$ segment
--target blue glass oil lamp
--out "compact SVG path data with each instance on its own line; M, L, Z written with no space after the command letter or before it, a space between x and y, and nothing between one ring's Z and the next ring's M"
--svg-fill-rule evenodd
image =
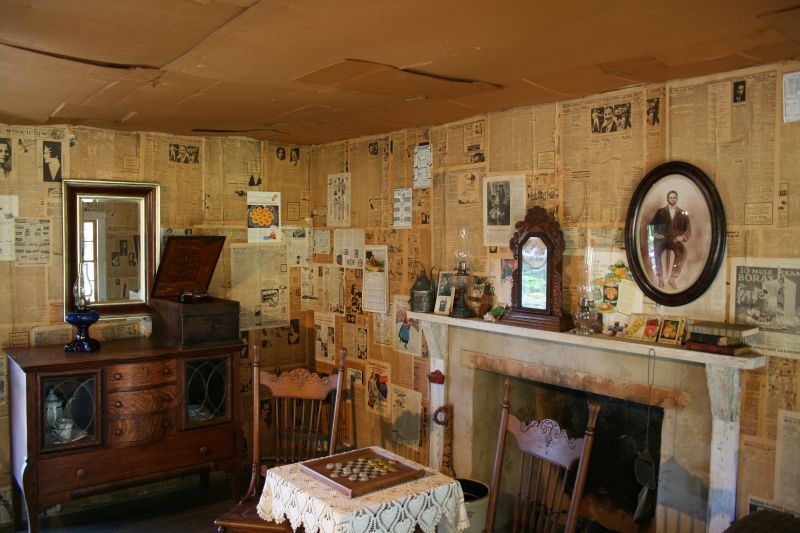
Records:
M100 343L89 336L89 327L99 319L99 314L95 311L89 308L87 304L87 299L91 294L91 288L82 282L80 273L73 287L73 293L76 303L76 307L71 311L66 314L66 321L77 328L76 338L67 343L64 347L64 352L91 352L100 350Z

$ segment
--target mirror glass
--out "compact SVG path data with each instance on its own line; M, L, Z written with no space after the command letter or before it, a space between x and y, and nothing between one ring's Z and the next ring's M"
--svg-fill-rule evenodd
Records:
M147 251L141 249L141 238L144 232L144 198L117 198L92 195L79 195L80 253L79 263L80 281L83 294L88 304L125 303L136 302L145 303L145 290L146 281L144 268Z
M547 310L548 256L548 250L546 244L541 238L533 236L526 240L521 249L522 266L521 273L521 307L542 310Z
M76 181L72 180L64 184L64 202L65 238L64 293L65 313L74 307L76 293L83 297L88 305L102 315L139 314L148 312L148 297L157 257L158 241L154 237L158 222L157 212L158 185L129 183Z

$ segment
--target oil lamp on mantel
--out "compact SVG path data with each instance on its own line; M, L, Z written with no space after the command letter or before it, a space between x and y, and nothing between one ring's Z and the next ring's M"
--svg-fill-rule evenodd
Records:
M475 314L466 302L466 290L471 284L471 276L469 273L469 261L470 257L469 248L469 230L465 227L459 228L459 242L455 253L456 259L456 272L450 276L449 283L454 291L454 302L452 311L449 316L461 318L473 318Z

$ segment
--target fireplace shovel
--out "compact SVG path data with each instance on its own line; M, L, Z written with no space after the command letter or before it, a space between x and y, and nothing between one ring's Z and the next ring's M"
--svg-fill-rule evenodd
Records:
M645 447L636 458L634 464L634 469L637 482L642 486L637 503L633 518L635 522L639 523L649 518L652 514L652 507L649 502L656 487L655 463L646 445Z
M642 487L637 500L637 504L634 514L634 521L638 523L642 522L652 517L653 507L650 503L653 492L656 488L656 468L655 463L649 451L649 435L651 402L654 377L655 355L654 349L650 349L648 356L648 396L646 426L644 447L635 460L634 465L634 469L636 480Z

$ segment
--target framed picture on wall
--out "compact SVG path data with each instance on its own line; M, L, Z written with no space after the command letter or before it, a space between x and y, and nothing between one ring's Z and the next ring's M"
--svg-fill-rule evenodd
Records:
M668 306L686 305L704 293L713 281L722 262L726 239L726 222L724 209L720 195L707 175L697 167L685 162L669 162L658 166L649 172L635 190L627 213L625 235L626 253L633 277L643 292L657 303Z

